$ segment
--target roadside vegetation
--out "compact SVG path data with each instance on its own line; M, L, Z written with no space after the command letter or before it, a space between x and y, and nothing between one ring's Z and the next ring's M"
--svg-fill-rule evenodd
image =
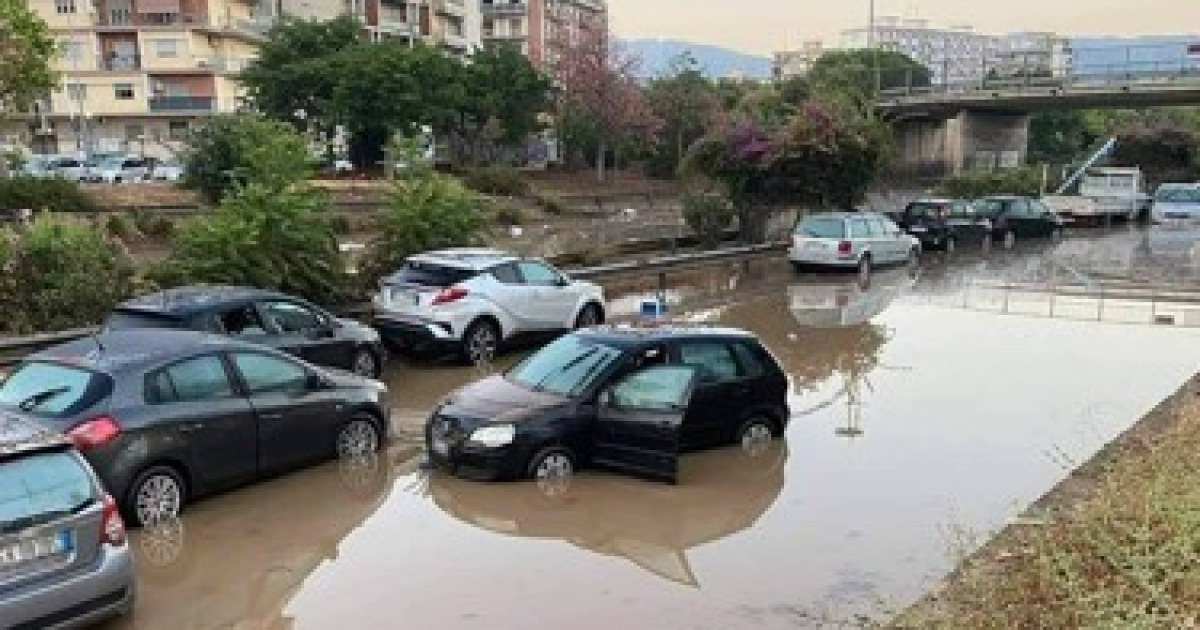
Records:
M1145 421L1157 426L1138 429L1076 475L1062 495L1045 498L1044 513L1027 524L1010 528L980 552L967 559L945 587L904 614L893 626L906 629L1113 628L1125 629L1194 628L1200 618L1200 473L1200 401L1193 387L1177 396Z

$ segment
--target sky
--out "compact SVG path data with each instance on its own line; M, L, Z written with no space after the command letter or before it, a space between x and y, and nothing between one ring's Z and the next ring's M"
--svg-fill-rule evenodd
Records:
M719 45L746 52L764 55L812 39L822 39L834 45L843 29L867 26L870 0L609 0L612 27L623 38L664 38ZM929 19L933 26L972 25L978 30L996 34L1015 31L1052 31L1067 35L1176 35L1200 32L1200 0L876 0L876 14Z

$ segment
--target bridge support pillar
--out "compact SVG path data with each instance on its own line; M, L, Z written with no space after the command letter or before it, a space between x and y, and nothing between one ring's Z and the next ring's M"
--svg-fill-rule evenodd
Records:
M964 110L952 118L909 120L897 123L896 130L898 171L904 174L927 177L940 177L959 174L971 170L991 170L1001 168L1014 168L1025 164L1029 137L1029 115L1022 113L992 112Z

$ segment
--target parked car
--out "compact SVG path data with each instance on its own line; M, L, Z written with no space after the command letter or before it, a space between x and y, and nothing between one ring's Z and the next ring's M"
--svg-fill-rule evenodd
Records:
M381 377L387 354L378 332L356 321L336 317L319 307L300 299L276 292L253 288L229 286L187 286L145 295L120 304L107 318L104 325L105 331L152 328L188 329L232 336L285 351L315 364L347 370L368 378Z
M1188 223L1200 221L1200 183L1183 184L1173 183L1164 183L1157 189L1151 210L1151 218L1154 223Z
M150 163L146 158L127 156L107 159L89 167L83 178L85 182L114 184L145 181L150 177L151 169Z
M47 174L54 177L58 177L72 181L80 182L87 172L87 167L84 161L75 157L69 156L55 156L47 160L45 169Z
M902 229L919 240L923 250L941 250L949 253L954 251L957 245L956 229L949 219L952 214L964 214L970 202L959 199L922 199L907 204L901 213L897 222Z
M149 178L155 181L172 182L176 182L182 179L183 175L183 168L179 163L171 161L156 161L151 168Z
M797 270L810 267L857 270L862 279L868 278L873 268L899 264L914 264L921 248L919 239L905 233L891 220L881 214L833 212L809 215L798 222L794 230L789 258Z
M787 378L775 359L752 334L735 329L679 326L601 326L565 335L527 358L503 375L494 375L455 391L434 409L425 429L431 460L463 477L485 479L534 478L544 482L568 476L582 466L597 465L666 481L675 481L680 452L734 443L758 444L782 435L788 422Z
M139 330L97 334L37 353L20 363L0 385L0 406L66 434L85 455L131 522L144 525L177 516L188 500L267 475L338 456L359 456L378 450L392 434L385 385L346 372L321 369L279 351L217 335L191 331Z
M1018 239L1033 238L1048 238L1061 236L1065 226L1064 220L1038 199L1019 196L994 196L980 199L971 204L971 213L967 215L951 214L951 222L960 238L977 240L989 244L1000 243L1006 248L1012 248Z
M53 176L50 167L51 158L47 156L37 155L29 155L24 158L21 164L19 174L26 177L40 178Z
M489 361L503 344L530 334L556 333L603 323L606 315L603 291L597 284L575 280L541 260L524 258L488 249L450 249L422 254L409 258L398 272L385 279L375 299L376 315L374 324L388 343L396 349L454 349L470 362Z
M134 567L123 521L112 498L106 494L90 466L63 436L31 421L0 412L0 628L61 628L92 624L131 611L135 597Z

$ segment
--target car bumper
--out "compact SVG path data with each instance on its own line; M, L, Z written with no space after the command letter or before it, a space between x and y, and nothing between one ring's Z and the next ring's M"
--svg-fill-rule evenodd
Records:
M789 253L789 260L797 266L815 268L850 270L856 269L858 265L858 261L851 258L839 258L835 256L823 255L817 252L816 254L801 250L791 250Z
M389 345L404 348L449 347L458 343L459 339L454 337L448 324L412 318L403 318L386 315L377 315L372 322L372 326L379 332L382 339Z
M97 562L65 579L56 580L52 586L37 584L24 591L0 595L0 626L26 628L73 628L89 626L109 618L124 614L132 610L136 592L132 557L128 543L120 547L102 546Z
M522 478L525 472L524 468L530 454L518 444L512 444L504 447L490 448L473 445L467 442L463 442L450 448L448 452L440 453L427 444L430 461L435 467L446 469L455 476L470 480L487 481L511 480Z

